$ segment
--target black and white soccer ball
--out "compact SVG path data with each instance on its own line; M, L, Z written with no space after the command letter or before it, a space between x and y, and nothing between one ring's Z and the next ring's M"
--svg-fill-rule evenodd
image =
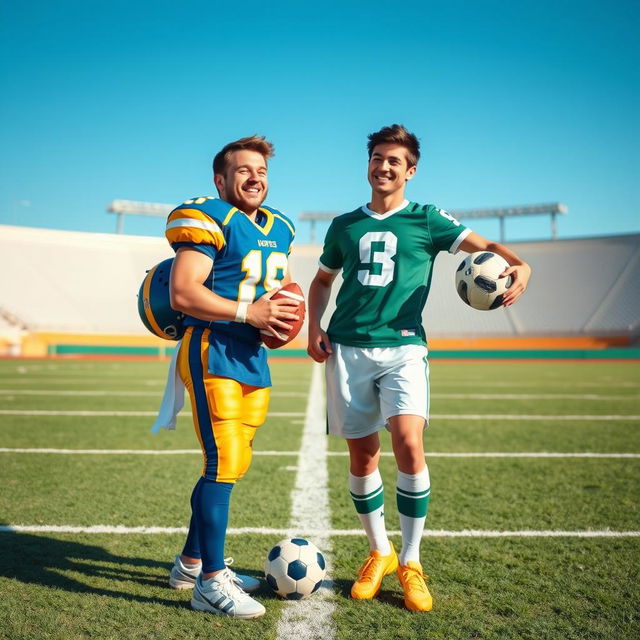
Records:
M456 272L456 290L461 299L467 304L477 310L492 310L502 306L503 296L506 290L511 284L512 280L511 276L501 278L497 277L506 270L509 266L506 260L497 254L489 251L480 251L468 255L459 266Z
M268 553L265 563L265 573L266 581L276 594L285 599L296 600L307 598L319 588L326 573L326 566L324 557L314 544L302 538L281 539Z

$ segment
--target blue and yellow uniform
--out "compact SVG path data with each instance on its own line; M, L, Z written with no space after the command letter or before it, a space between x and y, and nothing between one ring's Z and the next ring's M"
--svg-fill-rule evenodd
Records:
M188 327L182 342L178 359L178 371L190 395L195 427L205 458L203 477L220 482L233 483L245 473L251 461L251 446L256 428L266 420L271 382L265 348L261 345L259 330L246 323L219 321L209 322L187 315L184 324ZM212 270L204 284L216 294L228 299L251 303L266 292L279 286L287 272L287 262L295 232L292 221L271 207L261 206L254 221L229 203L214 197L201 197L187 201L172 211L167 220L166 237L175 251L182 247L188 247L202 252L213 260Z
M228 519L230 494L235 482L248 470L252 455L252 444L256 429L266 420L271 382L265 348L261 345L259 330L246 323L214 321L209 322L187 315L184 322L187 328L178 353L177 370L190 396L195 428L204 456L204 468L191 496L192 516L183 555L192 558L201 558L203 573L224 569L224 542ZM204 284L220 297L250 303L281 283L287 272L287 263L294 235L294 225L278 211L264 206L258 210L255 221L225 201L211 197L200 197L183 203L170 214L167 222L166 237L176 252L183 246L199 251L213 259L212 269Z

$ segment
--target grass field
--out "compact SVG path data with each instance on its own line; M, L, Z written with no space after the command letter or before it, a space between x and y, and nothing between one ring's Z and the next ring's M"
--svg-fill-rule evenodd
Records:
M313 516L301 528L308 537L328 540L332 562L331 581L323 594L303 603L285 604L263 587L257 596L268 609L264 619L243 622L192 612L189 593L169 590L166 583L173 556L181 550L189 514L189 496L202 464L188 411L179 420L176 432L148 433L164 387L167 363L119 361L0 361L0 638L12 639L248 638L400 639L630 639L639 637L640 367L635 362L432 362L432 424L425 436L433 494L421 553L436 605L429 615L406 612L396 577L388 576L376 601L358 603L349 599L350 581L368 549L346 490L347 464L342 440L329 438L326 452L317 451L317 466L328 469L328 531L319 531ZM322 424L323 416L306 415L313 375L309 361L273 362L274 387L269 420L257 435L253 468L233 491L228 554L235 557L234 567L259 577L267 550L291 528L295 478L315 477L298 468L298 456L306 433ZM382 457L388 528L395 533L399 527L395 501L395 466L392 456ZM312 631L316 606L326 617L320 632Z

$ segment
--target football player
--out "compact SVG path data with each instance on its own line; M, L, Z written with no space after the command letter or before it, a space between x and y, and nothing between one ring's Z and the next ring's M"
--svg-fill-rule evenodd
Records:
M396 571L402 585L406 608L415 611L430 611L433 602L426 585L419 552L430 495L430 479L423 448L423 430L428 422L429 388L426 336L420 320L429 291L434 260L439 251L492 251L504 257L510 266L501 276L512 275L513 283L504 295L503 306L511 306L526 288L531 268L512 251L471 231L444 211L432 205L421 205L405 199L405 185L415 175L419 158L419 141L402 126L394 124L368 136L368 180L372 188L370 203L333 219L326 236L318 270L309 291L309 355L318 362L326 362L328 430L346 439L350 456L349 491L369 541L370 553L359 570L350 594L356 599L371 599L378 593L384 576ZM383 485L378 468L380 445L378 430L388 427L397 466L396 494L402 534L402 548L397 555L385 530ZM336 308L325 334L320 325L335 276L342 270L344 281L337 295Z
M294 235L293 223L277 210L263 205L268 189L267 161L273 154L273 145L262 137L253 136L228 143L213 159L213 177L219 198L208 196L190 200L177 207L168 217L165 235L176 253L170 280L171 306L185 314L186 331L179 347L176 369L190 396L196 433L204 455L203 471L191 495L192 515L187 539L181 555L177 555L168 581L176 589L194 588L191 604L194 609L243 618L255 618L263 615L266 608L247 594L260 586L255 578L235 574L224 560L224 547L231 492L236 481L246 473L251 461L253 440L257 429L266 419L271 381L265 350L260 341L260 329L273 333L291 328L289 321L296 320L297 302L291 298L271 299L279 287L290 281L287 264Z

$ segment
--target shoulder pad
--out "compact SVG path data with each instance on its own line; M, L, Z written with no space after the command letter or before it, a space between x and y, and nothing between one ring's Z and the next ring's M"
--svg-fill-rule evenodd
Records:
M174 209L174 211L181 209L195 209L201 211L218 222L223 224L228 215L237 211L236 207L225 201L212 196L205 196L191 199L186 201Z
M172 245L176 243L199 244L205 244L214 245L217 249L221 249L225 243L222 227L230 213L236 210L232 205L217 198L209 196L188 200L174 209L168 217L165 234L167 239Z

